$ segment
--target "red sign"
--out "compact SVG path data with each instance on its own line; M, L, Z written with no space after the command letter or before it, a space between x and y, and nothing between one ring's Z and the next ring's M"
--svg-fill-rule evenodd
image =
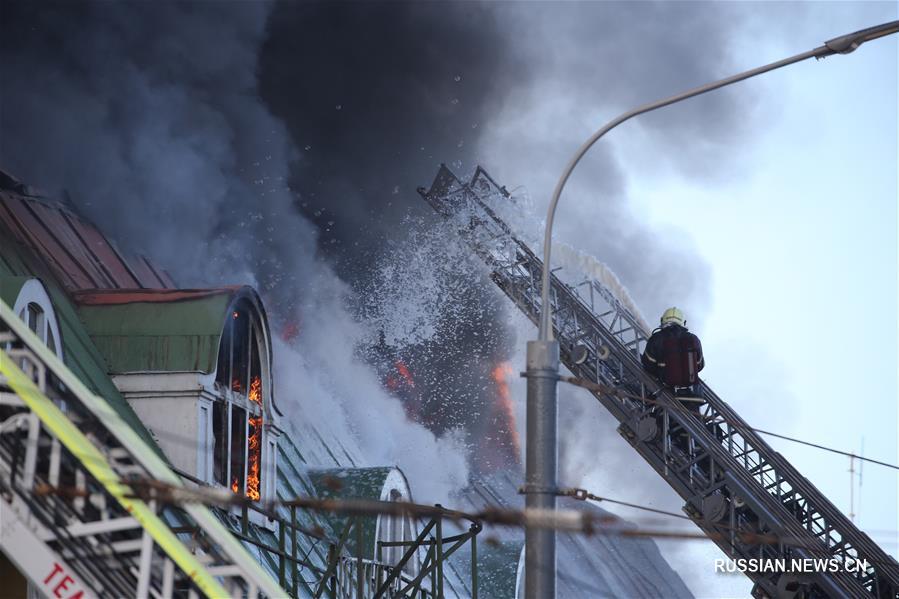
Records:
M43 581L44 586L49 590L48 595L60 599L82 599L86 596L84 591L73 586L76 582L71 576L67 574L63 566L55 561L53 569Z

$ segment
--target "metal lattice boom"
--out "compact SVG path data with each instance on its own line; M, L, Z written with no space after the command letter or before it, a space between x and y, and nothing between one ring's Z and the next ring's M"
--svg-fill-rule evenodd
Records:
M789 588L798 588L810 597L854 597L899 598L899 564L859 529L785 459L757 435L732 408L703 383L698 386L703 403L700 416L687 410L641 368L640 358L648 333L614 295L597 280L570 286L553 275L551 286L553 329L560 344L562 361L575 376L616 388L652 401L593 393L620 423L619 432L685 501L684 511L731 558L826 559L847 565L835 572L816 572L799 575L770 572L747 573L756 584L752 594L758 597L775 597ZM419 188L419 193L437 212L448 219L491 270L490 277L532 322L537 323L541 314L540 285L542 262L496 213L497 202L511 202L508 192L479 167L468 182L461 181L445 166L441 167L430 189ZM761 540L773 536L781 541L775 544ZM857 568L858 560L866 560L865 567Z

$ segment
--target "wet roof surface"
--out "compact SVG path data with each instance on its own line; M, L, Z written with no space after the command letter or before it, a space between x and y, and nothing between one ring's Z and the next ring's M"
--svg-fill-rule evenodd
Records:
M141 256L127 256L97 230L95 226L77 215L62 204L48 199L20 195L11 191L0 190L0 219L19 242L27 246L38 254L50 265L60 282L70 291L94 289L140 288L149 289L171 289L175 286L168 273Z

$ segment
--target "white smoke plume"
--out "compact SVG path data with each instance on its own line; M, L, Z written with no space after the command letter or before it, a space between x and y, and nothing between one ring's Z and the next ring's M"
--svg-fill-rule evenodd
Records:
M291 345L278 341L274 346L276 372L281 400L280 407L300 432L306 426L313 427L326 437L336 439L350 451L358 466L396 465L400 467L409 479L416 500L430 503L447 502L451 493L467 484L467 452L458 433L450 430L439 438L423 426L408 419L399 401L384 390L378 377L356 354L356 348L369 337L368 331L349 316L344 307L346 287L324 269L311 283L309 296L300 307L301 316L300 333Z

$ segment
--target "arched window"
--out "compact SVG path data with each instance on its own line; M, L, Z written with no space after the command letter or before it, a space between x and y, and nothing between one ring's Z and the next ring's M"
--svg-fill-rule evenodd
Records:
M58 324L51 300L43 284L37 279L29 279L23 285L13 306L14 311L40 339L61 359L63 358L63 349Z
M263 469L264 425L266 414L265 406L268 396L268 358L264 327L257 309L248 298L240 298L232 304L224 325L219 347L215 383L223 400L213 403L213 482L229 487L236 493L244 494L252 500L260 500L263 488L263 475L271 475Z
M414 540L418 533L411 518L407 515L393 516L383 515L378 518L377 525L377 540L383 542L410 542ZM403 502L410 502L412 498L406 479L399 470L394 469L387 476L380 497L380 501ZM408 549L405 545L380 548L379 555L379 561L393 565L398 564ZM419 556L406 562L403 571L414 578L419 572Z

